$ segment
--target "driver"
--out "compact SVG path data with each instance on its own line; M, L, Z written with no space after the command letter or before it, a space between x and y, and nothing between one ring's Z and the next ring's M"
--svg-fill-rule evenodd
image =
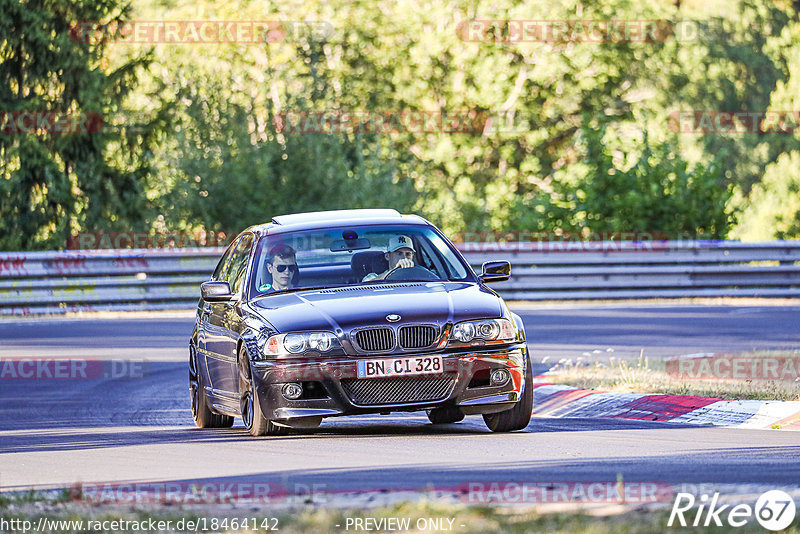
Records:
M363 278L362 282L366 282L374 280L383 280L389 272L397 268L409 268L414 267L414 251L412 239L405 235L398 235L390 238L387 248L387 252L384 255L387 260L390 268L380 274L370 273Z
M277 245L270 249L266 261L266 271L272 276L272 283L265 282L259 287L259 291L264 291L268 293L285 290L294 287L293 283L295 275L298 271L298 267L296 261L296 253L294 249L287 245Z

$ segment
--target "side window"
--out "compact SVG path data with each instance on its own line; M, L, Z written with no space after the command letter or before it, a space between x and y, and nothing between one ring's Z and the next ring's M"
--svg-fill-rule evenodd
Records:
M253 238L252 234L245 234L237 244L231 259L230 265L226 272L225 278L230 284L233 293L238 293L241 287L245 277L247 265L252 245Z
M218 281L222 281L223 272L236 246L236 239L229 246L218 263L211 280Z

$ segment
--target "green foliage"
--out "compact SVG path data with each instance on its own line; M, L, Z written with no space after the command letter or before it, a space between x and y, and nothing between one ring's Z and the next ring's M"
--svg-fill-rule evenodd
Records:
M767 167L762 181L754 187L747 205L742 214L742 224L737 230L736 236L744 240L785 239L800 239L800 152L795 151L790 153L782 154L775 163Z
M753 187L748 197L738 198L741 209L740 224L735 228L733 236L745 240L786 239L800 239L800 148L795 148L800 140L800 131L795 130L794 135L774 135L780 139L782 152L777 159L765 167L762 180ZM793 112L796 118L800 110L800 46L800 21L795 20L793 24L787 26L783 32L784 41L794 44L785 50L788 76L786 80L778 82L775 90L771 96L770 110L778 112Z
M253 141L248 125L248 113L233 103L189 98L186 123L177 136L177 169L187 180L176 179L176 187L160 200L170 220L178 219L211 229L236 232L251 224L261 223L278 214L329 209L368 207L387 205L405 210L410 208L414 190L408 182L398 184L397 167L392 157L384 155L376 135L309 135L298 133L279 135L271 133L263 140ZM206 110L219 111L226 121L222 122L209 115Z
M791 44L781 37L784 28L791 22L788 14L772 3L759 0L741 0L732 4L730 16L707 15L697 23L697 38L691 43L676 42L665 57L665 75L662 86L665 104L673 109L717 110L724 111L762 111L768 108L771 94L779 80L786 78L785 56L786 46ZM779 137L767 135L730 135L710 134L698 139L706 155L725 155L724 171L727 182L741 184L745 191L760 178L763 165L777 157Z
M675 110L797 110L800 37L798 15L789 4L762 0L689 0L682 2L611 0L528 2L521 0L443 4L429 0L308 2L295 0L274 4L236 0L219 5L205 0L142 0L133 11L113 0L98 3L0 0L5 15L0 24L0 102L4 109L86 109L123 117L122 126L94 135L0 136L0 249L59 247L72 230L194 229L235 231L282 213L356 207L392 207L425 215L449 233L476 230L565 231L647 231L694 237L726 238L734 223L733 213L742 213L740 228L758 219L759 236L793 235L792 212L773 217L775 199L792 192L794 159L781 156L800 150L799 138L780 134L691 135L669 132L668 117ZM254 44L155 45L145 52L135 45L75 43L68 38L69 23L78 20L124 20L280 20L293 29L282 42ZM461 39L459 23L469 20L696 20L698 32L692 39L670 38L653 42L475 42ZM281 133L274 128L277 113L299 110L453 111L476 110L494 115L494 127L481 133L412 132L384 134L323 134ZM322 36L290 21L316 21L334 33ZM500 22L496 35L509 32Z
M275 107L261 99L277 80L284 82L283 94L275 93L282 109L293 111L318 109L319 103L335 101L330 73L319 64L323 61L322 43L310 38L287 44L308 68L289 73L269 66L270 86L251 79L256 86L254 96L232 95L225 75L207 72L183 73L174 82L179 88L174 99L184 105L173 140L174 152L168 154L172 161L173 187L157 200L165 220L187 227L202 226L208 229L236 232L251 224L261 223L279 214L330 209L389 206L405 211L412 209L416 193L411 182L403 177L399 169L409 158L398 153L377 134L312 134L277 131ZM248 57L235 57L231 60L246 65Z
M725 209L732 189L724 185L717 164L697 164L690 170L686 161L673 152L674 143L663 142L651 143L646 133L634 154L612 153L602 131L585 131L587 150L585 165L589 172L570 193L575 196L576 214L580 226L595 232L613 232L622 229L645 232L654 231L663 232L671 238L723 238L727 233L732 219Z
M104 229L144 227L148 217L142 180L150 171L145 155L150 148L144 133L127 139L120 131L104 127L100 132L0 134L0 249L62 248L71 232L79 228ZM104 43L83 43L70 35L71 24L77 21L118 20L126 16L129 8L113 0L95 2L0 0L0 109L18 111L94 112L106 117L120 108L121 102L135 85L137 73L147 60L143 55L112 69L101 68Z
M674 151L677 143L673 138L656 141L645 130L631 138L611 128L585 125L576 133L575 146L581 158L555 172L552 193L517 200L513 205L522 227L542 232L569 232L576 235L591 233L644 232L664 234L671 238L722 238L727 234L734 219L727 206L733 188L725 185L717 162L690 164Z

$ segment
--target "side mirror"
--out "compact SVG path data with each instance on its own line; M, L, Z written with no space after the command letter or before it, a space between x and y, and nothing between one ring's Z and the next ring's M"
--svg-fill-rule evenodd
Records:
M511 264L507 261L491 261L483 263L482 268L482 272L479 277L481 281L485 283L505 281L508 280L511 274Z
M231 300L233 296L231 292L230 286L227 281L209 281L201 284L201 295L203 300L207 302L223 302Z

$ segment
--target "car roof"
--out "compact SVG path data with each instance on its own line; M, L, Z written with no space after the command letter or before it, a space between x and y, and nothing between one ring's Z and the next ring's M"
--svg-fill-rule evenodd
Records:
M431 226L433 225L425 219L416 215L404 215L393 209L349 209L301 213L284 215L273 217L270 223L252 226L246 230L262 235L281 233L291 231L325 228L332 226L351 225L355 226L370 224L421 224Z

